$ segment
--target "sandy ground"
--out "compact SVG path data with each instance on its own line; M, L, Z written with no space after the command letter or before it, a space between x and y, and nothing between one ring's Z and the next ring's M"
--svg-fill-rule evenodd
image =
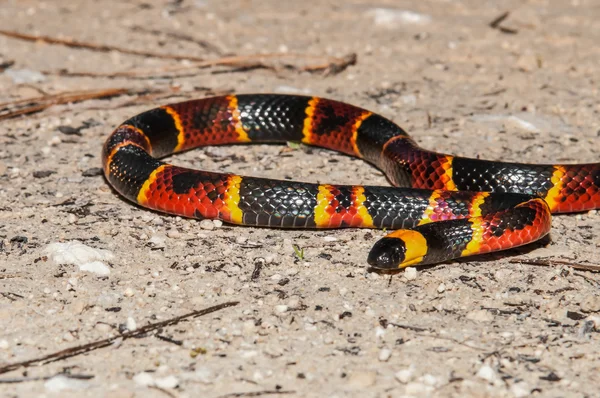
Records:
M364 259L382 230L286 231L212 225L146 211L120 199L98 172L102 142L118 123L141 111L164 103L216 93L285 92L310 93L350 102L388 116L411 132L424 147L456 154L514 161L546 162L590 162L600 160L598 83L600 56L600 7L595 0L432 1L153 0L44 2L28 0L5 0L0 3L1 29L140 50L215 59L221 56L287 52L323 56L357 55L357 65L326 75L287 68L242 70L221 67L161 73L161 68L188 65L183 61L31 42L0 35L0 104L70 91L121 88L151 92L150 96L124 95L55 106L32 115L0 121L0 365L32 359L225 302L238 301L234 306L64 360L14 370L0 375L0 395L10 397L39 396L186 397L255 396L328 396L599 397L600 338L593 324L600 310L599 275L562 265L547 267L515 263L538 258L597 264L600 241L600 215L595 212L554 217L551 241L512 251L390 276L369 272ZM252 175L336 183L388 184L380 172L358 160L317 149L298 148L287 152L273 145L198 149L172 159L175 163ZM57 265L45 252L50 243L75 241L113 253L107 277L80 270L76 265ZM148 77L120 77L114 74L137 69L156 71ZM494 29L488 24L507 10L512 13ZM302 257L295 253L293 244L303 249ZM294 57L289 63L311 63Z

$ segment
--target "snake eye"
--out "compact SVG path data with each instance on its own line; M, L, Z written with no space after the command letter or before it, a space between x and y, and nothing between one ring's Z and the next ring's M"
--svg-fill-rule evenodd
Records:
M406 252L406 245L402 239L396 238L385 237L375 243L368 256L367 262L374 268L383 269L397 269L404 260Z

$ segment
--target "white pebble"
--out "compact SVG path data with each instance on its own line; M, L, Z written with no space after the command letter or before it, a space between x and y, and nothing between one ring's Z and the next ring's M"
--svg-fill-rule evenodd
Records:
M83 269L81 270L93 272L98 271L106 273L106 270L102 266L106 267L103 263L100 267L97 263L90 266L85 264L106 261L111 261L114 257L113 253L107 250L92 248L78 241L74 240L69 242L61 243L51 243L44 249L44 253L53 261L58 264L70 264L79 266L80 270L82 266L89 269Z
M135 292L130 288L126 288L123 294L124 294L125 297L131 297L135 295Z
M213 225L217 228L218 228L222 227L223 223L221 220L213 220Z
M99 322L94 327L96 330L103 334L108 333L111 331L112 331L112 327L109 325L108 324Z
M324 241L329 242L334 242L338 240L336 237L332 236L325 236L323 239Z
M399 371L395 373L395 378L400 382L404 384L406 384L412 379L414 372L414 366L411 365L410 367Z
M374 8L366 12L368 16L373 18L376 25L388 28L397 28L401 24L418 24L422 25L431 22L431 17L425 14L421 14L408 10L401 10L390 8L385 8Z
M405 269L404 276L405 278L410 281L418 279L417 278L417 269L414 267L408 267Z
M175 376L171 375L169 376L155 379L154 383L155 383L156 387L162 388L165 389L171 389L175 388L179 385L179 381Z
M51 378L44 383L45 389L50 392L59 392L65 390L82 390L88 388L89 385L87 381L71 378L63 375L59 375Z
M134 331L137 329L137 325L136 322L133 317L128 317L126 322L126 326L129 331Z
M495 370L488 365L483 365L478 371L476 375L476 376L489 382L492 383L497 380L497 376Z
M1 341L0 339L0 349L1 349L5 350L9 348L9 344L7 340L6 339L2 339Z
M143 386L150 386L154 385L154 379L150 373L146 372L136 374L133 378L133 381L137 384Z
M109 267L102 262L100 261L92 261L94 262L90 262L80 265L79 268L81 271L90 272L98 275L105 276L109 275L111 271Z
M348 379L347 383L350 387L358 389L366 388L371 386L375 384L376 380L376 373L371 371L359 371L351 374Z
M201 220L199 224L200 228L207 230L211 230L215 229L215 225L212 220L204 219L205 220Z
M210 369L206 367L201 367L203 368L197 368L194 374L193 378L197 381L204 384L212 384L214 381L214 377Z
M175 229L171 229L167 231L167 237L174 239L177 239L181 237L181 233L177 230Z
M446 290L446 287L444 283L440 283L437 289L437 292L441 294L442 293Z
M380 362L385 362L389 360L392 354L392 352L391 350L387 348L384 348L380 350L378 358Z
M67 333L63 334L63 340L69 342L71 342L75 340L75 337L69 332L65 332Z
M276 305L275 308L276 312L281 313L287 312L289 307L286 305Z
M161 248L165 246L166 238L165 236L161 235L154 235L147 241L155 247L157 248Z
M511 386L510 390L514 397L519 398L530 396L531 389L530 388L525 382L520 382Z

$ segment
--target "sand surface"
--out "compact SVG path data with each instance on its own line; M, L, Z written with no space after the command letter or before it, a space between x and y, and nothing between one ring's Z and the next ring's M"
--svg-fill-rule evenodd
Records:
M365 107L398 122L424 147L453 154L498 160L546 163L599 161L600 8L596 0L419 1L165 0L59 1L6 0L0 3L0 29L117 47L107 52L0 36L0 104L81 90L126 89L128 93L52 106L37 113L0 121L0 366L36 358L226 302L239 304L66 359L19 368L0 375L0 395L10 397L41 396L181 397L314 396L592 397L600 395L600 338L594 327L600 313L600 276L565 264L599 264L600 213L555 216L550 241L511 251L389 276L368 271L365 259L370 247L385 232L361 230L291 231L223 226L149 212L125 201L113 192L99 172L101 145L113 128L128 117L161 104L219 93L275 92L320 95ZM361 161L319 149L272 146L238 146L195 150L169 159L178 164L249 175L346 184L388 184L382 173ZM226 67L192 68L191 61L127 54L118 48L207 59L268 53L303 55L266 59L267 68ZM106 276L83 270L76 264L57 264L47 250L50 243L74 243L105 250L97 259L109 268ZM356 63L343 70L312 73L301 68L356 53ZM539 258L565 262L550 267L515 263ZM494 29L489 23L508 10L511 14ZM16 107L0 105L0 117Z

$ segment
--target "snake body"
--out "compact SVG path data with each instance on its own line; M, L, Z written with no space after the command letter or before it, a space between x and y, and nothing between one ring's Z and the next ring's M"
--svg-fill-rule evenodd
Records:
M450 156L420 148L402 128L378 114L345 103L318 97L266 94L248 94L213 97L167 105L144 112L125 121L106 139L102 156L104 173L111 185L124 197L144 207L172 214L200 219L220 219L228 223L255 226L293 228L384 228L396 230L376 243L368 256L367 263L376 268L387 269L419 264L432 264L460 257L512 248L540 239L551 230L551 213L583 211L600 207L600 163L569 165L538 165L498 162ZM269 179L189 169L161 162L160 157L202 146L244 143L283 143L292 141L326 148L364 159L382 170L395 187L321 184Z

